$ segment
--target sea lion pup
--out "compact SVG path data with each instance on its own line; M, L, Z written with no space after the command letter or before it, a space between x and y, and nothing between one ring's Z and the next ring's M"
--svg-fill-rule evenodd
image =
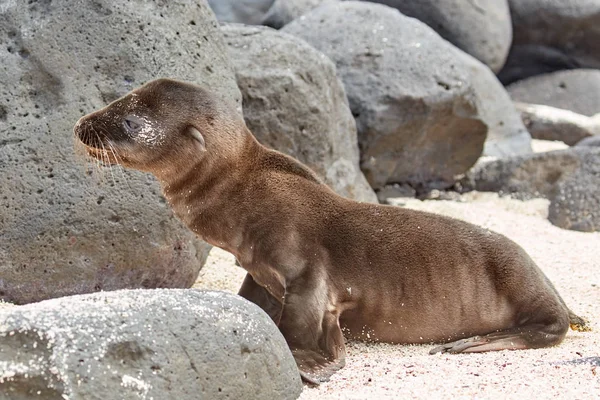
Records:
M431 351L455 353L546 347L561 343L569 327L584 329L584 321L570 311L548 279L521 247L504 236L456 219L398 207L357 202L337 195L303 164L283 154L260 145L247 128L242 118L202 87L162 78L147 84L102 109L79 119L73 131L92 157L154 174L161 183L164 195L178 217L202 239L233 254L248 273L239 294L262 307L278 325L292 351L304 380L318 384L344 365L345 349L341 326L350 338L409 344L446 342Z

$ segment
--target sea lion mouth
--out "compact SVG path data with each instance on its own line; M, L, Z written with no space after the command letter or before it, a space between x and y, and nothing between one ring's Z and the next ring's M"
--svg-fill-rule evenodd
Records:
M74 133L77 141L83 145L86 155L95 159L107 165L121 164L122 158L118 154L115 147L107 137L106 133L103 129L99 131L95 128L93 124L87 121L79 120L74 129Z

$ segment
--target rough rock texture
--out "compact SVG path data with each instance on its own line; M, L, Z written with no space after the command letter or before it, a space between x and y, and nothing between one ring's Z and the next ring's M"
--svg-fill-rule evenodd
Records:
M503 83L507 84L531 76L568 68L600 68L600 1L594 0L509 0L513 26L513 44L505 67L500 73L500 77Z
M461 184L468 190L489 191L509 194L514 197L524 199L539 197L547 198L551 201L549 209L549 220L554 224L563 228L581 231L600 231L600 149L591 147L574 147L569 149L516 157L504 160L498 160L481 164L471 170Z
M524 124L531 135L534 139L561 141L569 145L573 145L585 138L595 135L600 134L600 113L593 117L589 117L566 110L542 105L522 103L516 103L515 106L520 113Z
M102 183L86 174L85 161L74 155L72 129L78 118L103 106L141 84L158 76L165 76L206 84L241 110L241 99L218 26L207 5L190 0L169 3L149 1L142 6L131 2L85 1L54 0L39 2L4 2L0 7L0 34L6 41L0 48L0 199L0 299L22 303L70 294L130 287L186 287L192 284L207 254L207 248L176 220L159 195L159 189L153 178L145 174L101 168L105 177Z
M600 135L596 135L582 140L576 144L576 147L600 147Z
M164 289L109 292L55 299L25 306L0 309L0 398L15 400L36 399L54 400L71 399L189 399L196 398L219 399L296 399L303 388L296 365L284 338L268 316L260 308L238 296L221 292Z
M301 16L311 10L323 4L337 2L341 0L275 0L273 4L267 13L262 23L264 25L279 29L293 20Z
M251 25L256 25L261 24L266 14L271 6L274 2L274 0L208 0L208 3L220 22L239 23Z
M433 29L445 39L490 67L494 72L498 72L503 66L508 54L512 39L512 28L510 12L507 0L443 0L420 0L416 1L398 0L363 0L387 5L395 8L405 15L416 18L425 23Z
M463 173L472 166L481 153L487 132L486 151L493 155L504 155L530 152L530 138L504 89L487 67L441 38L429 27L415 19L404 16L394 9L382 5L364 2L341 2L320 6L284 27L283 31L299 36L329 56L336 64L338 73L345 85L352 112L356 119L361 153L361 167L371 185L378 189L388 183L408 183L415 186L446 187L453 181L455 175Z
M600 112L600 70L580 70L562 71L533 77L514 83L506 88L514 101L545 105L568 110L587 116L592 116Z
M298 38L269 28L238 25L233 24L222 27L236 72L237 82L243 96L243 107L246 123L261 143L290 155L307 164L321 176L325 182L341 195L363 201L376 202L376 197L360 169L355 121L350 111L342 83L337 78L334 64L325 56Z

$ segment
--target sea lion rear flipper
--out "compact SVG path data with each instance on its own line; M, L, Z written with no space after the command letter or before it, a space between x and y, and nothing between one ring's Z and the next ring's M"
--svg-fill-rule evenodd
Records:
M514 328L479 336L475 336L447 343L432 349L429 354L444 353L468 353L507 350L538 348L551 346L560 343L566 332L567 328L561 329L553 329L559 326L551 325L545 327L538 325Z
M290 347L304 381L315 385L328 380L337 371L345 366L345 348L344 339L339 324L339 317L336 313L322 309L324 303L319 296L327 296L318 290L306 292L304 296L293 293L287 293L283 312L279 327Z

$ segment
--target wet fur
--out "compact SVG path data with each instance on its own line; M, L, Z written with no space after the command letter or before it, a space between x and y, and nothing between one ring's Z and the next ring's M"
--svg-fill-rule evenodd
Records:
M549 281L522 248L504 236L456 219L403 208L357 202L338 196L309 169L294 159L260 145L238 117L206 90L188 84L167 80L157 80L97 112L82 118L75 127L75 134L88 146L90 155L99 157L93 142L85 143L86 132L101 123L108 126L105 139L119 154L111 161L154 174L160 180L165 195L177 216L202 239L234 254L248 274L239 293L263 308L279 327L290 347L305 381L315 383L325 380L344 364L345 348L340 325L348 337L397 343L445 343L434 352L467 352L552 346L562 341L571 323L582 326L586 323L570 311ZM146 114L161 137L157 146L140 143L119 131L118 116L131 111ZM203 135L202 147L188 133L190 125Z

